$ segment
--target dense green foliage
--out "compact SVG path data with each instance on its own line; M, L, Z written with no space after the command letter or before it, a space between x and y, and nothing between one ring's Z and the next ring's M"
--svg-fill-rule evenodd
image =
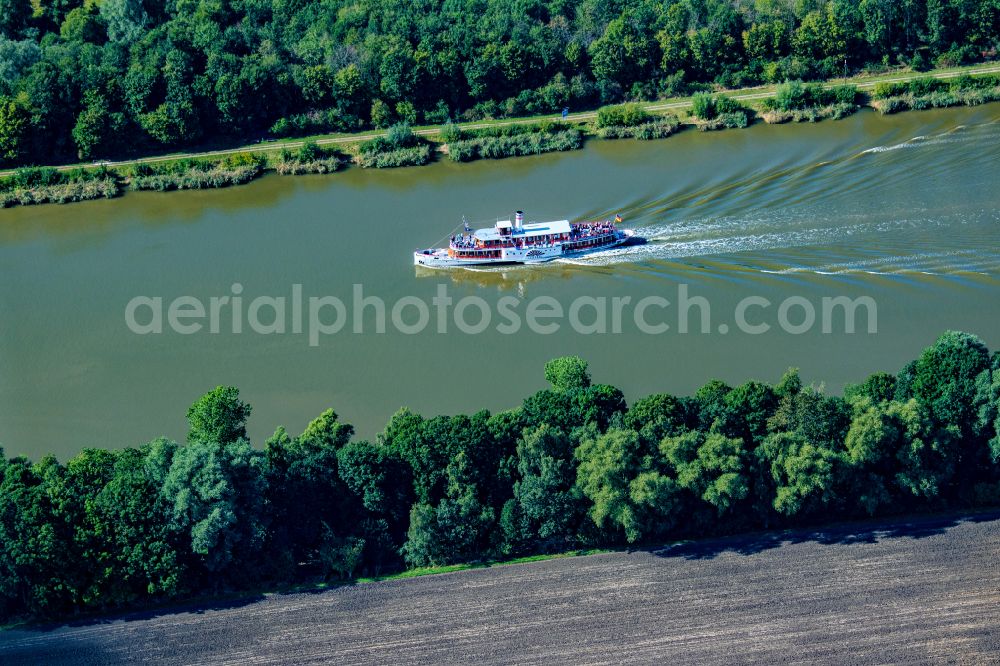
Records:
M238 153L220 160L199 160L185 159L160 163L140 163L131 168L129 174L129 187L133 190L154 190L159 191L218 188L244 184L259 176L263 171L265 161L262 156L246 153Z
M819 84L805 84L799 81L791 81L778 86L775 96L761 101L762 116L767 123L797 122L806 121L814 122L825 118L839 119L852 114L858 110L859 93L855 85L843 85L827 88Z
M755 113L736 100L725 95L714 95L707 93L698 93L693 96L692 103L691 115L698 120L698 128L703 131L730 128L745 128L751 123Z
M296 151L282 150L279 155L274 165L275 170L281 175L297 175L309 173L331 173L340 169L344 164L345 158L335 150L325 149L313 142L306 142Z
M432 156L430 142L414 134L407 121L391 125L385 135L373 138L361 144L358 162L363 168L389 168L405 166L419 166L428 163Z
M795 79L830 78L861 67L907 64L918 69L977 61L995 52L1000 31L1000 4L995 0L699 0L529 0L519 3L496 0L402 3L379 0L233 0L221 3L202 0L28 0L2 3L0 14L0 162L13 165L77 158L90 159L218 141L256 139L266 132L281 136L388 126L396 122L441 124L449 119L548 113L558 109L678 95L712 83L730 87Z
M917 110L965 105L971 106L1000 100L1000 76L987 74L978 76L961 76L946 80L925 77L905 82L877 84L872 93L873 101L871 105L884 115L912 109Z
M113 198L119 195L121 191L120 175L101 166L95 169L74 169L70 171L57 171L51 168L22 168L5 178L0 178L0 208L47 203L65 203L102 198Z
M558 123L544 123L540 124L519 124L501 125L470 131L461 131L454 125L446 125L442 131L442 136L451 139L447 141L449 158L454 161L461 162L484 158L497 159L501 158L580 149L583 145L583 135L580 130Z
M537 392L512 411L426 418L404 408L395 414L375 442L353 440L353 428L328 409L295 437L279 428L260 451L248 444L245 425L251 411L233 387L219 387L199 399L188 412L190 431L184 446L165 439L121 450L86 449L63 466L50 456L36 462L0 455L0 618L52 617L229 590L373 574L406 566L424 566L828 521L832 519L1000 503L1000 361L974 336L948 331L896 376L878 372L837 398L804 386L792 369L774 386L752 380L735 388L715 379L687 399L658 393L627 406L618 388L592 383L586 363L577 357L557 358L544 368L551 388Z
M596 127L600 129L608 127L631 127L643 124L653 119L640 104L634 103L603 106L597 110L596 121Z

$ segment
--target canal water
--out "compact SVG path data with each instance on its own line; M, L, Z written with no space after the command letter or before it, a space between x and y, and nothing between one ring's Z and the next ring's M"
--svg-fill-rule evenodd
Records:
M217 191L130 194L118 200L0 211L0 443L10 455L55 453L63 460L86 446L122 447L163 435L184 439L186 406L216 384L235 384L254 408L248 430L258 445L281 423L296 432L328 406L370 438L401 405L427 415L511 408L544 384L543 363L556 355L577 354L589 360L594 380L621 386L630 400L657 391L688 395L709 379L776 381L788 366L799 367L804 381L834 392L876 370L895 372L947 328L974 332L995 349L1000 341L1000 105L880 116L869 111L841 121L708 133L689 131L659 142L592 141L580 152L457 165L446 161L420 168L300 177L269 176L247 186ZM474 227L510 217L521 208L529 221L606 218L618 214L650 242L573 261L517 268L418 273L411 255L459 229L464 215ZM137 334L126 323L126 306L137 297L162 300L162 333ZM168 307L180 297L188 310L219 304L215 327L205 317L198 332L182 333L170 327ZM377 307L370 304L356 320L354 289L386 303L385 333L379 333ZM256 332L275 317L274 299L285 299L284 333ZM343 329L309 336L311 297L318 321L331 326L345 313ZM856 305L853 334L843 307L824 307L824 299L845 298ZM134 310L136 324L153 325L152 299ZM433 300L443 289L451 302L441 322ZM233 325L233 296L243 300L239 326ZM464 333L454 321L455 307L463 299ZM414 333L424 308L430 314L426 328ZM249 303L261 300L251 327ZM298 325L292 302L302 302Z

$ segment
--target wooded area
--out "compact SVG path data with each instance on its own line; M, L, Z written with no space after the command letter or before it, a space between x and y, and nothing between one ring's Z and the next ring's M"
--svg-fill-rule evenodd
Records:
M386 127L396 122L439 124L444 121L541 113L695 92L712 84L729 87L768 82L836 77L866 66L909 65L917 69L973 62L995 55L1000 32L1000 0L485 0L402 2L363 0L0 0L0 164L13 166L126 156L175 148L254 140L270 133L281 136Z
M0 618L55 617L229 591L374 575L397 569L721 534L888 514L1000 504L1000 358L973 335L948 331L896 375L877 372L837 397L804 385L790 369L775 386L753 380L735 387L714 379L688 398L659 393L627 405L619 388L592 383L586 362L576 357L557 358L544 367L549 386L508 411L427 418L402 408L373 442L353 439L353 429L328 409L296 437L279 428L260 450L251 446L244 426L252 411L234 387L218 387L195 402L187 413L190 429L185 445L161 438L139 447L114 450L87 448L63 465L50 456L37 461L0 456Z

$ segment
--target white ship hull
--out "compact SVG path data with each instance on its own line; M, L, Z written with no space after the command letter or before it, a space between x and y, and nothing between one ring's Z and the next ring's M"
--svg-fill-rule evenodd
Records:
M636 237L633 230L626 229L616 231L608 241L599 245L580 248L573 247L573 243L556 242L545 246L511 247L501 248L493 253L499 256L481 257L460 257L444 248L427 249L414 252L414 265L430 268L449 268L467 266L524 264L538 264L566 257L578 257L633 243Z

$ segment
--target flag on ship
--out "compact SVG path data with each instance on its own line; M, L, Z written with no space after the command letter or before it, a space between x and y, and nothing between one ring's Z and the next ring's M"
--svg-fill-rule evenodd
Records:
M620 214L616 214L615 219L615 223L620 223L622 222L622 218Z
M463 223L464 231L468 232L472 230L470 226L466 220L465 216L463 216Z

